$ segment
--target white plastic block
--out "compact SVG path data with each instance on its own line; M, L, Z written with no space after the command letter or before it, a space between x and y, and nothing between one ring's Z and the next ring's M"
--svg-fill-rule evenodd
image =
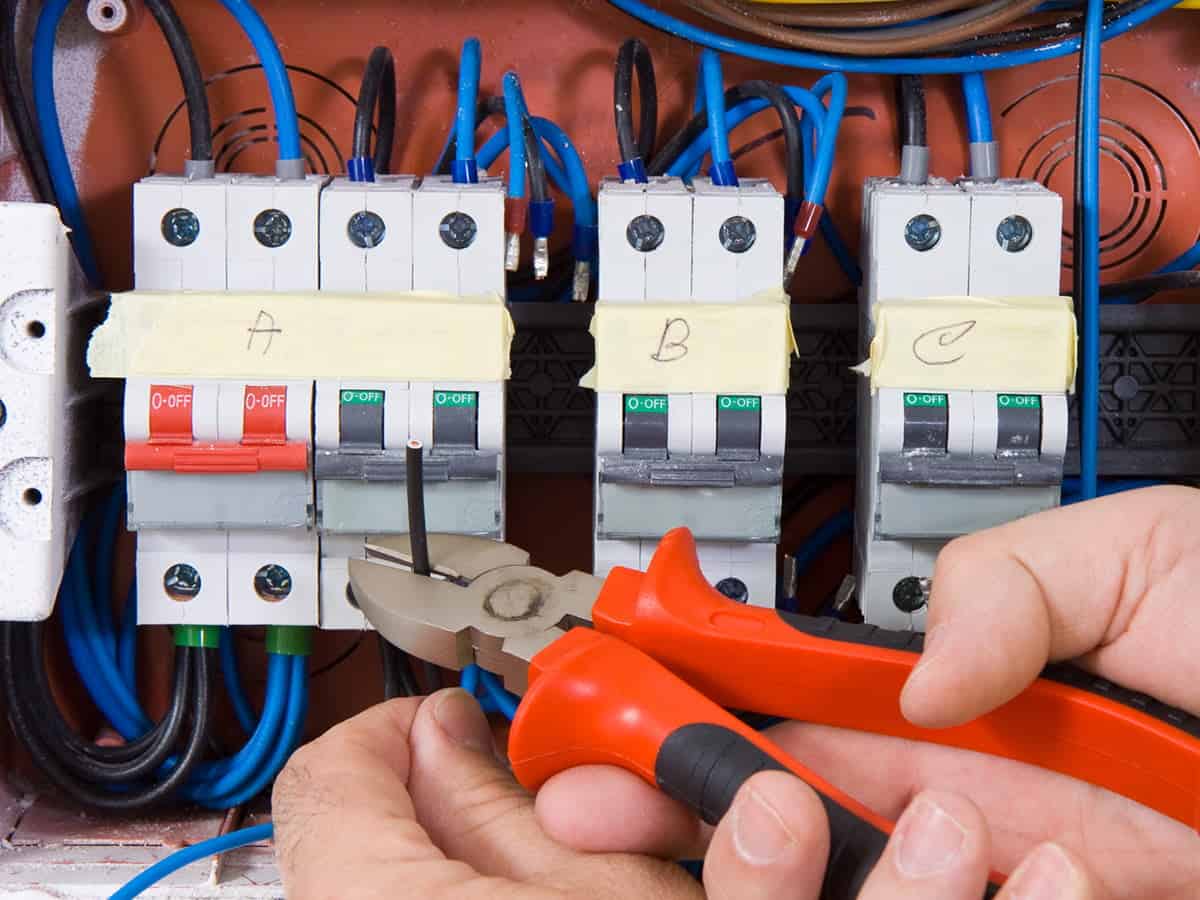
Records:
M999 427L999 419L996 393L992 392L977 391L969 393L972 398L974 419L973 438L973 451L976 456L989 457L996 455Z
M1068 402L1065 394L1048 394L1042 396L1042 442L1041 451L1044 456L1059 457L1065 456L1068 438Z
M420 441L425 447L433 447L433 402L434 386L432 382L410 382L409 391L409 433L411 439Z
M398 292L411 290L413 285L413 252L412 233L414 177L401 176L379 176L375 182L352 182L345 178L336 178L321 192L320 253L320 286L322 290L349 292ZM383 226L382 235L375 244L374 232L359 230L360 237L357 243L350 236L350 223L363 213L373 214Z
M693 451L693 413L692 394L670 394L668 401L668 455L690 455Z
M787 414L786 395L762 395L761 435L760 451L764 456L783 457L786 451Z
M191 179L182 176L152 175L134 184L133 238L134 282L138 290L225 290L227 277L226 258L227 226L226 194L230 178L224 175L203 179ZM194 239L182 247L166 239L168 233L178 234L183 241L190 236L186 230L171 229L168 216L177 210L184 211L176 215L181 224L188 224L187 211L194 215Z
M897 453L903 449L904 437L904 391L887 388L878 390L872 401L872 417L876 425L875 430L877 445L876 454Z
M0 620L41 620L52 612L65 561L78 524L79 497L99 474L94 470L101 455L96 435L85 433L85 415L104 403L103 386L83 381L77 370L87 335L75 319L84 295L74 293L69 271L71 251L65 231L53 206L28 203L1 203L0 208L0 401L4 423L0 431Z
M303 529L284 530L234 531L228 533L228 593L229 625L303 625L314 626L318 624L318 541L316 533ZM292 589L286 598L279 600L264 599L255 588L255 575L263 566L280 565L291 575Z
M349 602L347 591L349 587L348 566L349 559L365 559L365 535L322 535L320 539L320 628L328 630L362 630L371 628L364 615Z
M748 588L750 605L771 608L776 606L776 545L768 543L733 543L700 541L696 544L701 568L706 579L714 586L724 578L739 578Z
M978 407L975 403L973 391L949 391L947 396L948 416L947 452L953 455L970 455L978 446L978 438L980 434L980 423L978 417ZM993 452L995 445L995 431L993 431ZM995 405L993 400L993 415L995 410Z
M165 624L218 625L228 624L227 564L228 548L228 533L224 531L184 530L142 530L137 534L138 625ZM169 570L176 565L192 566L199 576L199 592L189 599L172 597L167 592L164 581Z
M620 566L640 571L644 569L642 558L642 542L634 540L595 540L594 547L593 573L599 577L606 577L612 568Z
M620 453L623 446L623 394L608 392L597 392L596 397L597 416L596 435L596 453Z
M227 287L236 291L298 291L317 290L319 286L319 248L318 241L320 193L328 179L324 176L309 176L304 179L287 180L268 176L236 175L230 181L227 193ZM288 222L269 233L287 239L276 247L265 243L256 234L256 222L261 215L273 211L284 213Z
M745 299L766 290L781 288L783 279L784 239L783 223L784 211L783 198L768 181L761 179L743 179L737 187L716 186L707 177L693 180L694 195L691 298L699 302L726 303ZM754 229L754 239L747 250L733 253L722 241L722 229L728 221L744 218Z
M475 184L455 184L449 176L430 176L422 179L419 189L413 195L413 289L439 291L455 295L490 293L505 294L504 246L505 242L504 215L505 187L499 178L486 178ZM440 231L444 218L456 212L469 216L475 223L476 232L473 241L462 250L447 245Z
M691 298L692 228L692 194L680 178L652 178L645 186L606 178L601 184L598 203L599 227L599 300L603 302L632 302L648 300L681 301ZM662 227L662 242L653 249L642 252L632 246L628 237L629 224L642 215L656 218Z
M969 294L978 297L1052 297L1060 294L1061 274L1062 197L1036 182L1012 179L988 183L962 182L963 189L970 197L972 205ZM1003 243L1001 238L1010 236L1009 227L1031 225L1032 233L1027 246L1021 246L1023 241ZM1008 223L1003 234L998 231L1008 218L1017 220Z
M716 452L716 395L709 393L698 393L692 395L692 452L697 455L715 456Z

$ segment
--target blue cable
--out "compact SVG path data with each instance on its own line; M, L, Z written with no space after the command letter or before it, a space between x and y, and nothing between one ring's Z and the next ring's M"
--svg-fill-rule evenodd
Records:
M473 664L466 667L462 670L460 682L460 687L465 691L473 696L477 693L479 682L479 667Z
M710 175L715 185L736 187L738 183L730 153L725 111L723 77L720 58L716 52L706 49L701 52L700 69L710 140L712 160Z
M989 99L984 75L980 72L967 72L962 75L962 87L966 109L969 139L970 143L989 143L993 141L993 126Z
M461 53L457 97L455 139L455 157L452 163L452 175L454 183L476 183L478 179L478 169L475 157L475 142L476 118L481 65L481 48L478 38L470 38L464 42Z
M516 696L505 690L498 679L489 671L479 669L479 679L487 695L495 704L501 713L510 721L515 717L519 700Z
M1099 354L1100 332L1099 312L1100 272L1099 170L1101 58L1103 0L1088 0L1085 15L1080 72L1082 146L1075 149L1081 156L1083 190L1077 200L1081 205L1082 233L1077 236L1077 264L1081 266L1082 295L1080 299L1082 318L1080 334L1081 395L1080 402L1080 448L1081 494L1084 499L1096 497L1098 488L1098 449L1100 418L1099 388L1100 366Z
M510 161L508 177L508 197L514 199L523 199L526 195L527 182L526 153L524 134L524 120L527 114L519 78L516 73L510 71L503 76L503 95L506 119Z
M1164 274L1190 270L1200 266L1200 243L1198 243L1175 259L1156 270L1156 274ZM1107 304L1130 304L1136 302L1139 298L1127 295L1103 298L1101 302Z
M821 524L805 541L798 549L794 556L797 574L803 574L829 546L842 537L853 533L854 519L851 510L841 510Z
M32 56L32 76L35 111L49 173L64 223L70 229L72 242L81 267L89 282L98 287L102 281L90 229L86 222L62 133L55 96L53 62L58 27L71 0L48 0L42 8L36 24Z
M248 0L221 0L222 5L236 20L252 44L266 77L274 111L278 136L280 161L302 160L299 120L292 88L287 68L278 45L264 20Z
M234 633L230 627L222 628L220 651L223 680L236 717L243 731L248 735L254 734L257 724L253 708L245 692L240 675L240 670Z
M504 129L496 132L479 150L477 158L479 167L486 170L492 166L502 153L509 149L510 143L508 131ZM556 152L543 154L543 161L550 179L560 191L570 197L572 196L573 186Z
M137 651L137 619L136 586L131 585L125 604L121 622L121 628L118 640L118 665L122 678L132 691L136 691L137 677L136 655Z
M609 0L610 4L653 27L711 49L764 62L799 68L850 73L894 74L957 74L969 71L993 71L1064 57L1080 51L1081 39L1074 36L1051 44L1000 53L985 53L969 56L923 58L919 57L867 58L832 55L770 47L714 33L685 22L636 0ZM1108 40L1124 34L1174 6L1177 0L1154 0L1146 5L1108 24L1103 30L1103 39Z
M273 838L274 831L272 822L235 831L200 842L176 851L144 870L111 895L110 900L132 900L163 879L190 864L209 857Z

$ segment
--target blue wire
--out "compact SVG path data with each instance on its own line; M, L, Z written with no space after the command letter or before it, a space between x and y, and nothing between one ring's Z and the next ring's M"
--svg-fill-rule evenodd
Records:
M229 833L200 842L176 851L144 870L111 895L110 900L132 900L163 879L192 863L209 857L273 838L274 833L273 824L265 823Z
M222 5L237 21L251 43L265 74L274 109L279 145L279 157L281 161L302 159L299 119L288 71L278 45L265 22L248 0L221 0Z
M794 555L797 574L803 574L827 548L840 538L853 532L854 524L853 513L849 510L841 510L825 521L807 538Z
M989 143L993 141L993 124L985 77L981 72L967 72L962 75L962 87L966 109L969 139L970 143Z
M1080 339L1081 356L1080 443L1081 494L1085 500L1096 497L1098 488L1098 447L1100 418L1099 387L1100 366L1099 357L1100 328L1099 315L1100 270L1099 169L1101 56L1103 0L1088 0L1085 15L1081 62L1081 86L1082 146L1075 149L1081 156L1083 191L1077 200L1082 206L1082 234L1077 238L1078 264L1082 266L1081 328Z
M479 167L486 170L492 166L502 153L508 150L510 144L508 130L504 129L496 132L479 150L477 159ZM572 196L573 185L555 152L544 154L543 160L548 175L558 189L569 197Z
M136 692L137 676L136 656L137 652L137 618L136 585L131 585L126 601L121 621L121 628L118 640L118 666L123 679L132 691Z
M1190 270L1200 266L1200 243L1198 243L1175 259L1156 270L1156 274L1164 274ZM1101 302L1108 304L1130 304L1136 302L1139 298L1132 296L1125 295L1103 298Z
M895 74L957 74L968 71L993 71L1064 57L1079 51L1081 44L1079 36L1041 46L1000 53L983 53L970 56L925 58L901 57L873 59L831 55L769 47L717 34L680 20L637 0L608 0L612 5L647 24L673 35L721 52L734 54L764 62L800 68L851 73ZM1146 5L1108 24L1102 37L1107 40L1124 34L1174 6L1177 0L1154 0Z
M33 88L35 111L48 169L63 220L72 233L72 242L83 272L93 286L99 286L102 281L90 230L85 219L62 133L55 96L53 62L57 31L70 0L47 0L36 22L32 58Z
M504 689L498 679L490 672L480 669L480 681L489 698L495 703L501 713L510 721L515 717L519 699Z
M460 682L460 687L465 691L473 696L476 694L479 684L479 667L473 664L466 667L462 670Z
M221 633L220 652L223 680L236 717L243 731L248 735L254 734L257 723L253 708L245 692L241 678L235 636L232 628L224 627Z
M503 77L503 95L506 119L510 161L508 177L508 198L521 199L526 196L527 177L526 158L524 134L525 104L519 79L515 72L509 71Z
M701 52L700 67L713 166L710 173L715 185L736 186L738 182L734 170L730 152L725 112L723 76L719 54L707 48Z
M107 652L116 656L119 641L114 627L112 611L112 586L116 540L124 518L125 502L125 487L122 480L111 492L103 507L103 519L95 550L95 564L90 568L94 575L93 596L100 639L104 641Z
M455 183L469 183L477 181L477 170L475 166L475 140L476 119L481 63L481 50L478 38L470 38L464 42L461 54L457 95L454 179Z
M563 163L571 188L569 194L576 209L576 224L593 229L597 224L596 204L591 195L586 168L575 146L563 130L550 120L539 117L530 117L536 133L541 139L552 147Z

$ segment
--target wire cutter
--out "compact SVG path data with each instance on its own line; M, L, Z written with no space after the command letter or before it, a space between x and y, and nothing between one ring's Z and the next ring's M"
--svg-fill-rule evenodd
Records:
M529 555L519 548L481 538L429 535L432 578L414 575L407 535L367 540L367 557L348 564L353 595L368 620L386 639L412 655L454 670L475 663L502 676L507 688L523 696L508 739L513 774L531 791L567 767L605 763L626 768L692 808L710 824L721 819L744 780L764 769L788 769L818 791L829 817L832 841L823 897L855 897L880 855L895 824L869 810L725 710L734 709L952 746L1029 763L1104 787L1194 827L1200 824L1200 719L1070 666L1052 665L1026 692L996 711L960 727L934 731L916 728L900 714L899 694L922 649L924 636L740 605L715 591L700 572L693 536L684 528L666 534L645 573L617 567L604 579L576 572L560 577L529 565ZM989 896L1003 879L993 874Z

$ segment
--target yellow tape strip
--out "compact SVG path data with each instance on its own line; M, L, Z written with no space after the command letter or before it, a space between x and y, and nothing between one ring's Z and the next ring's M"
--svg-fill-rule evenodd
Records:
M1073 391L1076 363L1076 323L1069 297L1026 299L951 298L881 301L874 308L875 336L870 347L870 358L856 369L871 378L871 388L942 389L1049 392Z
M597 303L591 325L596 347L596 366L582 378L581 385L603 392L708 392L786 394L791 356L796 348L785 294L772 291L735 304L680 303Z
M366 378L382 380L501 381L508 377L513 324L498 294L464 298L428 293L387 294L170 292L133 292L113 295L108 319L94 331L88 350L88 364L94 377L174 376L200 378Z

